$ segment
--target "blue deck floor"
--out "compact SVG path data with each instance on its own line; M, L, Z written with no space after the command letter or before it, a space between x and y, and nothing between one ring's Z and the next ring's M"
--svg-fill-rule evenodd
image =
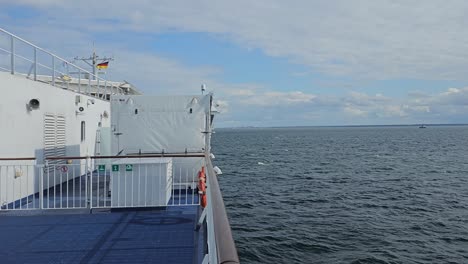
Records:
M5 215L0 215L0 249L1 263L192 263L196 263L200 260L199 248L201 232L194 231L197 220L198 210L196 206L187 206L183 207L167 207L166 209L138 211L100 212L96 211L92 212L68 210L41 212L28 211Z

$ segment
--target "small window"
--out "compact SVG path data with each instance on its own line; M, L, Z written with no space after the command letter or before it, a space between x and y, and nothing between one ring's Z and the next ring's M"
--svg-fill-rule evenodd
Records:
M85 139L86 134L85 136L86 130L85 125L85 121L82 121L81 124L81 142L84 142L86 138Z

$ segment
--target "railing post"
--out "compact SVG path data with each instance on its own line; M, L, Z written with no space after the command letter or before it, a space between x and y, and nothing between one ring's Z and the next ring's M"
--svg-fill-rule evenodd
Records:
M43 199L44 187L43 183L44 173L44 168L47 168L47 160L46 162L46 167L40 166L39 169L39 204L39 209L43 209Z
M34 81L37 81L37 64L38 66L37 59L37 48L34 48Z
M88 156L87 155L86 162L86 176L88 180L86 185L87 187L85 191L85 195L88 202L88 207L91 211L92 205L92 175L91 162L91 158Z
M92 201L93 193L92 195L93 182L92 171L91 168L89 174L90 179L89 184L90 184L89 189L89 193L88 191L89 197L89 209L92 209L93 205L92 207L93 199Z
M55 86L55 77L56 79L55 72L55 58L56 57L52 56L52 86Z
M88 72L88 84L86 90L86 95L90 96L91 84L91 79L90 79L91 77Z
M69 78L67 82L66 80L66 86L68 90L69 88L69 84L71 80L71 79L69 71L69 65L70 64L66 63L67 77L70 78L70 80Z
M197 225L195 229L197 232L200 229L203 224L204 220L205 221L207 213L207 209L205 209L207 208L203 209L202 213L198 221Z
M96 78L97 82L96 91L96 97L99 98L99 93L100 89L99 82L99 78L100 77Z
M11 58L11 63L10 67L11 71L11 74L15 74L15 45L14 38L15 37L11 36L11 48L10 52Z
M81 93L81 69L79 69L78 72L79 77L78 78L78 92Z
M209 264L210 263L209 260L209 256L210 255L206 254L203 259L202 262L202 264Z

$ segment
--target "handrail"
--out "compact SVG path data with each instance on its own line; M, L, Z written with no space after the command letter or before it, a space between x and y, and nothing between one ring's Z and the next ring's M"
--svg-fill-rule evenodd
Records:
M167 157L176 158L181 157L179 158L190 157L205 157L205 153L163 153L159 154L149 154L135 155L113 156L68 156L48 157L44 158L47 160L70 160L79 159L79 160L91 158L89 159L111 159L132 158L148 158Z
M85 73L89 74L97 79L101 80L106 81L106 80L72 63L48 51L24 39L8 31L1 28L0 27L0 31L16 39L21 41L26 44L31 46L36 49L45 53L59 60L68 64Z
M36 160L36 158L34 157L19 157L15 158L0 158L0 161L11 161L26 160Z
M208 251L205 257L208 257L210 264L238 264L240 263L227 214L216 174L214 171L210 156L205 153L159 153L157 154L127 155L123 156L92 156L46 157L46 160L56 160L89 159L132 158L136 158L171 157L178 158L197 157L202 158L205 162L207 186L207 193L208 203L204 213L206 217L205 221L207 233L205 233L208 246ZM37 160L33 157L24 157L22 158L0 158L0 160ZM91 163L86 162L86 171L89 172L96 166ZM42 197L40 197L40 208L43 209ZM73 166L73 164L60 165L63 170L62 166ZM43 183L40 181L40 189L43 189ZM41 169L43 165L35 165ZM42 169L38 173L43 173ZM42 175L39 179L43 179ZM69 170L67 168L65 172Z
M217 258L218 263L223 264L239 264L240 262L238 256L231 229L224 204L222 196L217 179L217 177L213 169L210 157L206 156L207 177L209 181L209 191L211 194L211 200L207 201L212 203L212 209L215 238L216 242Z
M73 91L93 97L100 100L109 101L109 95L124 93L122 89L96 74L83 68L28 41L4 29L0 28L0 37L11 41L9 49L0 48L0 50L10 56L10 65L9 69L0 66L1 71L9 71L13 75L19 73L26 76L26 78L41 82L47 83L55 87L70 89L70 85L78 85L77 89L73 86ZM33 51L32 55L19 54L25 51L17 52L16 43L19 43ZM24 69L17 69L16 58L31 64L28 72ZM50 59L49 63L40 63L38 58L39 54L46 55ZM37 69L44 69L51 72L51 76L45 75L40 75ZM55 66L61 64L65 71L60 68ZM40 79L39 76L45 76L47 79ZM82 90L83 85L86 89Z

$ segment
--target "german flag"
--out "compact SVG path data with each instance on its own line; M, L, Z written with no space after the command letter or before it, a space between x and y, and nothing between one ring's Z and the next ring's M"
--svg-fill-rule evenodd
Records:
M96 68L97 67L99 69L107 69L108 67L109 62L107 61L105 62L104 62L97 64Z

